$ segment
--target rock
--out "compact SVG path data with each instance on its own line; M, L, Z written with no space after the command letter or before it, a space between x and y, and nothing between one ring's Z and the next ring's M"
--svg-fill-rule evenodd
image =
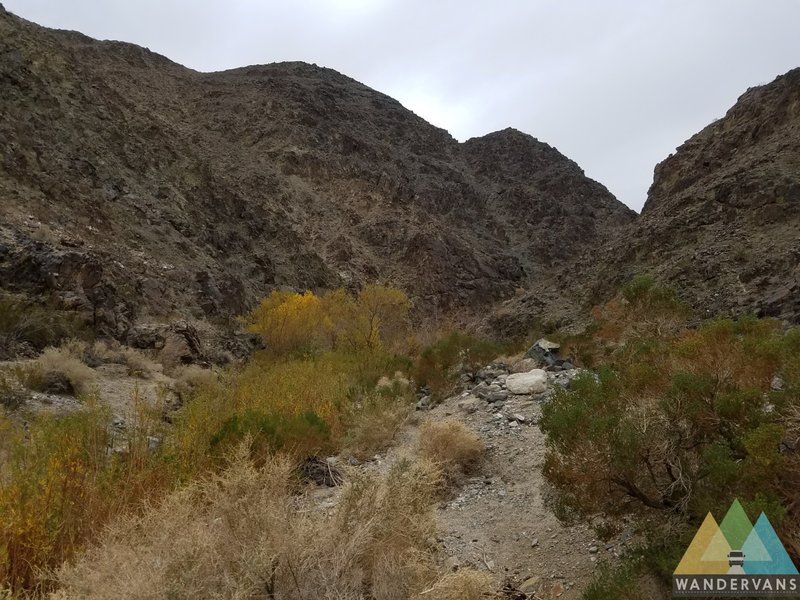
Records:
M516 395L533 394L544 393L547 389L547 373L541 369L535 369L526 373L517 373L509 375L506 381L506 385L509 392Z
M597 554L599 551L599 547L595 545L594 545L589 548L589 553L592 554Z
M161 349L164 345L167 326L159 324L139 324L134 326L128 331L126 341L127 345L139 349Z
M531 548L534 548L539 546L539 542L538 538L534 538L531 542Z
M459 409L468 414L473 414L478 408L481 401L477 398L473 397L469 397L469 398L459 401L457 405Z
M165 335L165 340L159 356L160 360L165 367L173 367L179 364L196 364L205 362L201 344L197 330L191 325L184 321L178 321L169 326Z
M560 345L543 338L541 338L535 342L531 348L526 352L526 357L534 359L545 365L552 366L558 358L558 353L560 349Z
M427 410L431 408L431 396L422 396L416 404L416 410Z
M501 363L495 363L479 370L476 374L476 378L489 382L495 380L499 377L508 373L509 369L508 365Z
M520 414L515 414L511 417L520 423L523 424L527 422L527 418L524 416Z
M562 369L565 370L574 370L575 368L574 364L572 362L568 361L564 361L561 365Z
M487 385L486 383L482 383L472 389L472 393L476 396L482 399L487 400L493 394L501 393L503 390L499 385L495 384Z
M770 389L773 391L782 391L784 388L784 380L779 376L777 375L772 378L770 385Z
M484 398L487 402L494 404L494 403L503 402L508 398L510 392L503 390L491 392Z

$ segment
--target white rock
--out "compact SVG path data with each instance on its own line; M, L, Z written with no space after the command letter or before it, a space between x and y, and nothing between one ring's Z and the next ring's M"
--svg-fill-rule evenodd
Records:
M547 372L541 369L534 369L525 373L518 373L509 375L506 381L506 386L509 392L516 395L535 394L545 392L547 388Z

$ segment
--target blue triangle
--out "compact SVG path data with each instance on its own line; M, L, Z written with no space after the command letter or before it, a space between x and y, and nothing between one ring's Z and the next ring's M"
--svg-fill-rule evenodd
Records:
M743 568L747 575L798 575L798 570L791 560L766 515L762 512L744 545L743 550L745 557ZM755 559L751 560L747 552L748 543ZM764 557L764 549L772 560L757 560ZM753 536L759 538L751 540Z

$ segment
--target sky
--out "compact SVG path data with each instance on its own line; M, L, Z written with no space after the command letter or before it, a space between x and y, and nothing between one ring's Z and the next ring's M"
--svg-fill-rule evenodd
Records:
M405 106L461 141L511 126L552 145L579 164L589 176L603 183L622 201L638 212L644 204L655 166L684 141L727 111L748 87L763 84L800 64L800 0L219 0L1 0L7 10L45 26L77 30L96 38L134 42L201 72L288 60L300 60L333 68L399 100Z

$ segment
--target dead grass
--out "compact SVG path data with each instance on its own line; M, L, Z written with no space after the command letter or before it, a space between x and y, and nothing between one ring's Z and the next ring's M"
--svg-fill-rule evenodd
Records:
M419 453L423 458L431 461L442 469L448 482L452 485L459 483L463 476L476 466L483 454L485 447L479 436L462 423L456 420L451 419L440 422L428 421L420 425L419 440Z
M366 459L386 449L391 445L400 429L408 420L413 410L413 390L408 381L397 372L393 378L382 377L373 392L364 395L352 404L346 417L347 434L343 444L344 450L359 459Z
M249 450L242 445L228 468L221 475L198 481L168 496L161 504L146 509L142 515L122 518L109 529L99 544L71 566L63 567L58 577L63 589L53 595L53 599L107 599L279 598L289 600L332 599L355 600L367 597L377 600L398 600L410 598L474 598L485 578L464 575L438 583L433 554L428 541L435 531L432 509L440 472L427 461L401 461L385 476L357 474L348 482L332 515L315 507L311 501L297 494L293 462L282 456L273 456L259 469L248 458ZM438 592L421 594L434 587Z
M462 569L455 573L446 575L429 588L414 597L414 600L482 600L499 597L494 593L495 587L493 579L488 574L468 569Z
M183 401L189 398L191 394L199 390L214 390L218 387L219 381L219 376L214 370L201 367L197 365L179 365L173 369L171 375L175 380L171 387L173 392Z
M14 371L20 382L26 387L33 390L43 392L48 390L49 383L53 377L63 376L67 379L76 396L84 395L90 391L91 385L95 378L95 374L93 370L81 361L86 347L85 343L77 340L69 340L59 348L49 347L33 362L17 367Z
M106 363L127 365L128 371L128 375L147 378L157 369L155 362L136 349L124 346L114 340L109 341L101 340L94 343L88 353L93 360L99 363Z

